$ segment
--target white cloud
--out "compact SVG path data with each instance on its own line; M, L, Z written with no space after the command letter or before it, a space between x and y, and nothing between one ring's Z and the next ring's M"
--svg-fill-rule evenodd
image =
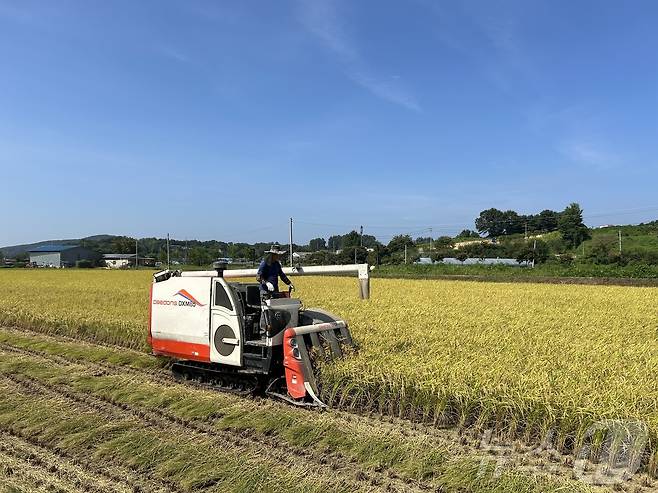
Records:
M352 80L372 93L382 99L414 111L421 111L419 104L414 96L401 87L396 76L384 77L376 78L371 74L360 72L355 72L348 75Z
M585 141L578 141L572 140L563 142L558 145L558 150L567 158L574 162L600 168L610 168L616 166L620 160L618 156L591 142Z
M319 39L325 46L338 55L342 57L344 61L353 61L359 58L355 48L340 23L334 1L330 0L302 0L298 2L299 8L298 17L303 26L311 33Z
M314 36L331 52L337 56L347 77L355 83L380 99L414 111L422 111L417 98L405 88L399 75L383 76L370 69L359 52L355 44L344 28L339 15L335 0L298 0L298 18L303 27Z
M156 47L157 52L164 56L164 57L169 58L181 63L188 63L191 61L190 57L178 49L174 48L170 46L165 46L161 45Z

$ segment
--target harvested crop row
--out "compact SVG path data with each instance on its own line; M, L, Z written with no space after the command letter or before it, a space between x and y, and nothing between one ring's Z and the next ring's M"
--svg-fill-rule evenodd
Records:
M98 474L52 452L45 448L34 445L16 436L0 432L0 477L4 478L6 487L12 484L22 484L35 491L56 491L76 493L88 492L93 493L128 493L134 491L134 485L129 485L121 481Z
M105 414L110 418L117 419L131 415L141 422L154 428L197 438L199 442L207 442L210 446L220 448L229 448L255 454L265 451L268 458L280 464L294 464L299 467L303 467L311 476L320 476L329 468L348 486L355 491L362 489L364 485L377 485L391 491L417 491L412 482L400 482L382 475L365 471L338 456L314 454L312 449L308 450L300 447L280 447L279 442L263 435L229 432L199 420L187 418L157 407L142 407L128 402L126 398L115 398L107 389L121 389L124 396L130 395L133 401L137 401L146 392L157 393L158 389L133 384L130 379L120 378L107 379L100 386L90 380L89 376L79 376L76 382L81 385L67 385L60 383L64 376L69 376L73 368L44 370L41 363L22 358L13 359L14 365L3 365L3 370L11 370L5 374L5 378L23 386L38 395L47 395L54 399L60 396L66 399ZM83 391L75 389L81 386Z
M0 426L22 435L34 436L51 447L62 449L77 459L92 455L93 459L108 464L118 463L134 470L155 482L166 481L174 490L239 491L257 491L264 489L284 488L293 491L365 491L369 489L367 485L356 487L356 483L345 478L326 476L327 471L318 476L318 470L308 470L293 457L283 462L270 458L268 451L249 447L236 448L218 444L213 439L172 429L163 429L126 411L106 408L51 391L43 392L43 388L20 377L15 377L0 384L2 391L0 398Z
M141 419L155 419L163 423L159 427L177 428L182 425L194 432L227 436L222 430L248 441L259 440L262 444L261 449L268 450L274 445L299 458L302 463L319 463L343 477L361 478L377 489L413 488L415 483L430 489L443 488L447 491L470 484L473 491L487 491L494 483L503 491L551 491L563 483L549 478L531 487L527 477L508 474L493 481L487 476L478 475L479 460L472 449L454 446L455 437L447 431L443 437L427 435L423 432L340 413L310 413L267 401L253 401L179 385L166 388L150 381L151 376L122 375L115 373L99 374L97 363L86 369L83 363L66 365L59 358L48 365L47 354L41 358L33 354L7 353L6 361L0 362L0 370L12 379L27 379L26 385L33 385L34 393L54 392L85 403L88 398L100 411L108 404ZM523 458L524 463L546 460L529 456ZM16 336L19 344L30 338ZM47 387L45 391L38 390L39 385ZM61 352L50 342L54 352ZM227 444L234 440L229 434ZM568 469L562 468L565 475L569 473Z

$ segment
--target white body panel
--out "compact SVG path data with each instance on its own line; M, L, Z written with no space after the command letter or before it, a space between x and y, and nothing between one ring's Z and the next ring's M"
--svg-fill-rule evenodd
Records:
M233 296L232 291L227 284L221 277L212 278L212 289L211 318L210 347L210 361L233 366L242 366L242 351L243 345L240 315L238 305L239 301ZM217 290L224 290L226 297L224 299L225 306L227 298L231 307L222 306L222 303L216 303L219 299ZM226 333L227 331L226 327L229 327L232 333L216 335L217 331L221 326Z
M210 329L211 278L187 278L173 277L167 281L153 284L152 289L152 307L151 334L153 338L208 345L210 340Z

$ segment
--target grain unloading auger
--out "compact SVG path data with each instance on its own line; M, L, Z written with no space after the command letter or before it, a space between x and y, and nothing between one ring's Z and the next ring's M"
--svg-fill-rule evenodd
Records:
M154 354L173 358L172 370L178 378L196 380L226 391L247 394L261 391L296 405L322 407L316 375L317 365L346 355L355 350L347 322L322 309L304 309L299 299L291 298L290 293L282 293L280 298L262 299L258 283L232 282L228 280L258 275L255 269L227 270L221 267L211 271L164 271L156 273L151 288L148 341ZM367 264L284 268L288 276L342 274L357 273L359 281L359 292L362 299L369 298L369 268Z

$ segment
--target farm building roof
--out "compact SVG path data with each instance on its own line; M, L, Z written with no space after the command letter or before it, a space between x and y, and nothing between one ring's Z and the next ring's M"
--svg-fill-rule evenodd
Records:
M78 248L80 245L72 245L50 244L46 244L48 245L43 245L30 249L28 253L51 252L60 252L74 248Z
M106 259L134 259L136 255L137 254L131 253L133 254L115 254L110 253L106 254L103 254L103 258Z
M133 259L137 256L134 253L130 254L121 254L105 253L107 254L103 254L103 258L109 260L113 259L116 260L129 259ZM150 257L140 256L139 259L142 260L154 260L154 257Z

